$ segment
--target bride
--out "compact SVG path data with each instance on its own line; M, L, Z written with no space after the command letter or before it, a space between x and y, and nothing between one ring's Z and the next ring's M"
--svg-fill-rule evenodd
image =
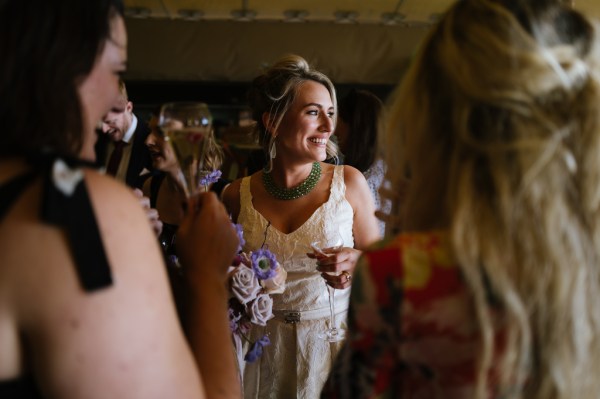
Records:
M361 173L353 167L331 165L322 161L337 154L336 146L329 139L335 128L337 107L335 90L330 80L325 75L312 69L302 57L291 55L281 59L263 74L254 79L249 96L258 135L269 160L264 169L248 177L234 181L223 193L223 200L235 221L243 226L246 251L256 250L265 244L287 272L286 292L273 296L273 317L264 328L253 326L249 339L253 342L266 334L272 342L257 361L244 366L244 389L246 398L317 398L341 343L329 343L317 335L329 324L329 301L325 282L335 288L335 306L338 320L345 324L352 273L361 250L380 237L377 222L374 215L375 207L366 181ZM314 259L309 243L341 234L345 248L326 258ZM324 272L338 272L330 276Z

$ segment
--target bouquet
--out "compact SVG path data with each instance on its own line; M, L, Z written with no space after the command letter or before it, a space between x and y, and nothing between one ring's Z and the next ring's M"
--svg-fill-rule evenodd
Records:
M250 363L255 361L262 355L263 347L270 344L267 334L254 342L250 342L248 334L252 325L265 326L267 321L273 317L272 308L273 303L271 294L281 294L285 289L285 281L287 277L287 273L277 261L275 256L264 245L259 249L249 253L241 252L241 248L245 242L241 226L236 224L240 245L239 252L229 270L229 284L231 297L229 301L229 319L235 348L241 366L242 356L242 338L251 343L249 351L244 355L243 360Z

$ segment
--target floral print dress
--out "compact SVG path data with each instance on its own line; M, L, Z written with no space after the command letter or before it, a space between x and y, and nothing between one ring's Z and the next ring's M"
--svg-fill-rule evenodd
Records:
M480 349L479 331L472 303L460 271L452 256L447 234L440 232L404 234L380 243L377 248L363 254L354 274L348 320L350 336L337 358L321 398L466 398L473 397L477 372L477 356Z

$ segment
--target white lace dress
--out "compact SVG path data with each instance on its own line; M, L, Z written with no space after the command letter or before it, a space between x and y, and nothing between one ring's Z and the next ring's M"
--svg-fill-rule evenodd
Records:
M288 273L285 293L273 296L275 317L268 322L266 327L252 326L250 338L253 342L267 333L271 342L257 362L244 365L244 382L245 399L254 398L318 398L322 387L326 380L334 358L342 343L330 343L318 337L318 333L329 326L329 303L327 290L324 280L316 270L316 261L307 257L306 253L311 252L310 243L328 236L337 229L341 233L346 247L354 247L352 230L353 222L353 209L345 198L343 166L336 166L334 172L328 201L320 206L302 226L290 234L285 234L272 227L264 217L254 209L250 189L250 177L243 178L240 189L241 207L238 222L243 226L246 243L243 251L259 249L266 237L266 243ZM336 323L345 326L350 289L335 290Z

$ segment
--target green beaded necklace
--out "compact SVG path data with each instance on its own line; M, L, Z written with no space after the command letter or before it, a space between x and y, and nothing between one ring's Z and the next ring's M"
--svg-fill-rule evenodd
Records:
M312 166L311 171L307 178L303 182L296 186L291 188L284 188L277 186L273 180L271 173L263 170L262 178L264 186L268 193L279 200L291 200L299 198L307 194L314 189L320 178L321 174L321 167L319 162L314 162Z

